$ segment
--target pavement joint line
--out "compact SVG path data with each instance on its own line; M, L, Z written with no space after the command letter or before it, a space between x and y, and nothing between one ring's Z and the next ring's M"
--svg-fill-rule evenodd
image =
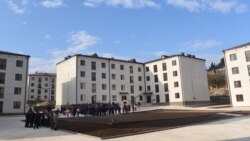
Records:
M225 115L237 117L241 117L245 115L239 114L227 113L221 112L223 113L217 113L215 114L221 115Z

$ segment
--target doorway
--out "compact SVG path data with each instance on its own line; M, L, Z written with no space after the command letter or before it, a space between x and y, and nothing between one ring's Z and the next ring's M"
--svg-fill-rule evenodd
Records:
M160 96L158 95L156 95L156 103L160 103Z
M3 111L3 103L4 102L0 101L0 113L4 112Z
M169 94L165 94L165 99L166 103L169 103Z
M96 102L96 95L93 95L91 99L92 100L92 104L95 104Z
M147 96L147 103L151 103L151 96Z

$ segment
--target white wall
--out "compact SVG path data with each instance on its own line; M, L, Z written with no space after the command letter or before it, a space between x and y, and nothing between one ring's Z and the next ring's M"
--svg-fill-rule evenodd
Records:
M227 74L228 78L229 90L231 97L231 101L233 106L250 106L250 77L248 74L247 64L248 65L250 65L250 62L246 62L245 51L246 51L250 50L250 46L248 45L240 48L234 49L233 49L226 51L225 51L224 55L225 59L225 63L227 68ZM242 87L240 88L235 88L234 83L234 81L238 81L239 79L241 82ZM244 98L244 101L241 101L237 102L236 97L237 94L242 94ZM237 57L237 60L233 61L230 61L230 54L234 54L232 53L236 53ZM239 67L239 74L232 74L232 68L235 67Z

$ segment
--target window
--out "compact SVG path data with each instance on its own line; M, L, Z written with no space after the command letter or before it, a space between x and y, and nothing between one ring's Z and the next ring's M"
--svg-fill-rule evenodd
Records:
M41 82L42 80L40 76L38 79L38 82Z
M173 71L173 76L178 76L178 75L177 71Z
M125 89L125 85L121 85L121 90L124 91Z
M102 90L106 90L107 88L106 84L102 84Z
M37 96L37 100L40 100L40 96Z
M151 87L149 86L147 86L147 91L151 91Z
M52 97L51 95L51 100L54 101L55 100L53 95Z
M112 86L112 90L116 90L116 85L114 83Z
M164 91L167 92L169 91L168 84L169 83L165 83L164 86Z
M16 95L20 95L21 93L21 88L19 87L15 87L14 90L14 94Z
M6 68L7 60L2 58L0 58L0 70L6 70Z
M96 84L92 84L92 93L96 93Z
M125 76L123 75L121 75L121 80L125 80Z
M44 99L47 99L47 95L46 96L45 94Z
M20 109L21 105L21 102L19 101L14 101L13 104L13 109Z
M45 87L48 87L48 83L45 83Z
M16 60L16 67L23 67L23 61L21 60Z
M4 87L0 87L0 99L3 99L4 97Z
M149 67L146 67L146 72L150 71L149 70Z
M0 71L0 84L4 84L5 82L5 73L1 73Z
M140 101L143 101L143 96L141 96L139 97Z
M102 73L102 79L106 79L106 73Z
M111 64L111 69L115 69L115 64Z
M120 65L120 70L124 70L124 65Z
M49 91L46 89L45 88L44 93L47 93Z
M85 66L85 60L80 60L80 64L81 66Z
M102 62L101 64L102 68L106 68L106 63Z
M168 80L167 73L163 73L163 80L166 81Z
M93 61L91 63L91 68L92 70L96 70L96 63L97 62Z
M154 72L155 72L159 71L157 69L157 65L154 65Z
M80 96L80 100L83 101L87 100L86 99L86 95L82 94Z
M141 72L141 67L138 67L138 72Z
M18 81L22 81L22 74L15 74L15 80Z
M112 79L116 79L116 75L114 74L111 75Z
M174 87L179 87L179 86L178 82L174 82Z
M159 91L159 85L155 85L155 92L158 93Z
M178 99L180 98L180 94L179 93L175 93L175 98Z
M142 81L142 77L140 76L138 76L138 81Z
M42 88L41 85L41 83L39 83L38 86L38 88Z
M243 95L241 94L237 95L236 96L237 103L238 102L244 101Z
M234 61L238 59L237 58L236 54L230 54L230 61Z
M248 62L250 61L250 51L246 51L245 54L247 63Z
M130 86L130 93L134 93L134 86Z
M233 67L232 70L232 74L239 74L239 68L237 67Z
M31 89L31 93L34 93L34 89Z
M150 81L150 76L146 76L146 80L149 81Z
M234 84L235 88L240 88L241 86L241 81L234 81Z
M31 94L30 99L34 99L34 95L32 95Z
M81 77L85 77L85 71L81 71L80 74Z
M93 72L91 74L91 79L92 81L96 81L96 74L97 73Z
M133 66L129 66L130 73L132 74L133 72Z
M35 80L35 77L31 77L31 80Z
M154 75L154 81L157 82L158 82L158 75Z
M176 66L177 62L176 64L176 60L173 60L172 62L172 66Z
M85 77L85 71L80 71L80 77Z
M142 91L142 86L139 86L139 91Z
M80 89L85 89L86 87L86 83L82 83L81 81L80 85Z
M48 81L48 78L46 76L45 81Z
M31 83L31 86L34 86L34 83Z
M167 69L166 63L162 63L162 67L163 71L166 71Z
M54 89L55 88L55 84L51 84L51 88Z
M51 95L54 95L55 91L54 93L54 90L51 90Z
M117 100L116 95L112 95L112 101L116 101Z
M39 90L38 89L37 94L41 94L41 90Z
M248 70L248 74L250 77L250 65L247 66Z
M52 78L52 83L55 83L55 78Z
M107 96L106 95L102 95L102 101L107 101Z
M130 76L130 83L134 83L134 80L133 76Z

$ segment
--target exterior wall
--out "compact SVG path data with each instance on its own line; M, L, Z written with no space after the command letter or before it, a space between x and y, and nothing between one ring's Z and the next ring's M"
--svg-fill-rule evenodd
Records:
M160 97L160 103L166 103L166 93L169 97L169 102L173 104L176 103L182 103L182 94L181 85L180 72L178 57L174 57L172 58L168 58L160 60L155 62L148 63L144 66L147 67L149 67L149 71L147 72L146 70L145 80L147 76L150 76L150 81L147 81L146 79L146 87L149 86L151 87L151 91L146 91L148 92L152 92L152 102L155 103L156 103L156 95L159 95ZM154 75L158 75L159 82L157 83L154 82ZM168 70L163 71L162 63L166 63L167 69ZM165 92L164 85L165 82L166 84L167 82L169 91ZM155 85L158 84L159 86L159 91L157 94L155 90ZM167 73L167 81L164 81L163 77L163 73ZM154 65L157 65L158 72L154 72ZM174 87L174 82L178 82L179 86L180 87ZM173 71L177 71L178 76L173 76ZM179 93L180 97L179 98L175 98L175 93ZM176 65L174 66L172 65L172 61L176 61Z
M247 65L250 65L250 62L247 62L246 60L245 51L249 51L250 49L250 45L248 45L238 48L227 50L224 52L225 62L227 70L228 83L230 95L231 95L231 104L234 106L250 106L250 78L248 70ZM232 74L232 68L234 67L238 67L239 69L239 74ZM239 88L235 88L234 83L234 81L241 81L241 87ZM230 54L234 54L235 53L237 57L237 60L231 61L230 60ZM238 101L237 103L236 95L237 95L239 94L243 95L243 101Z
M182 86L183 96L183 102L184 100L186 104L198 104L202 102L204 102L205 103L210 101L210 99L208 89L208 83L206 70L205 61L191 58L187 57L180 56L179 59L180 65Z
M62 64L58 64L57 67L56 93L56 104L57 106L71 104L75 104L76 102L76 56L74 57L72 57L63 63Z
M56 88L56 78L55 73L53 76L45 73L40 73L36 74L33 74L29 75L28 80L28 90L27 99L28 101L45 100L55 100ZM39 83L39 79L40 77L41 81ZM39 93L38 91L40 91L40 95ZM46 79L47 77L47 81ZM40 83L40 87L39 85Z
M4 70L0 69L1 74L2 73L5 73L5 82L4 84L0 84L0 87L4 87L4 95L3 99L0 99L1 102L3 102L3 109L2 113L24 113L25 111L25 106L26 104L25 97L27 85L28 62L29 57L15 55L3 54L0 53L0 58L3 58L7 60L6 69ZM22 60L23 62L23 66L21 67L16 67L16 61L18 60ZM22 79L21 81L17 81L15 80L15 76L16 74L20 74L22 75ZM19 94L14 94L14 90L16 86L17 87L21 88L21 93ZM14 101L20 102L20 108L14 108Z

